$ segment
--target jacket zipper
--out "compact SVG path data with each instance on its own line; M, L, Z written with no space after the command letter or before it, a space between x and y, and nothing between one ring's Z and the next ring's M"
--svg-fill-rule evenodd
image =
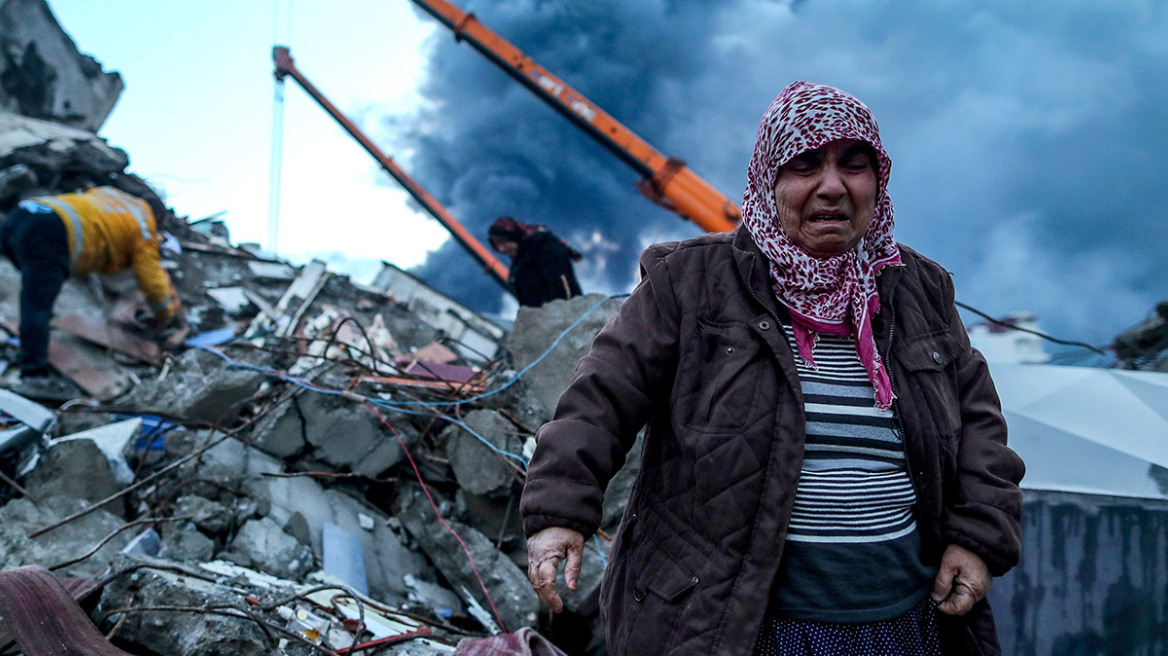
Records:
M759 297L755 291L753 285L753 273L755 269L756 262L756 258L752 256L747 279L747 287L753 299L769 313L773 317L780 328L784 325L776 313L765 303Z
M890 314L888 347L885 352L885 359L884 363L894 397L892 407L895 421L901 435L902 443L902 449L905 454L907 469L911 483L914 489L914 494L919 500L919 487L917 482L916 473L910 463L907 448L907 437L902 422L896 390L892 375L891 360L891 350L895 334L895 307L894 302L896 287L899 283L899 279L889 291L889 308ZM956 618L961 624L970 638L971 644L979 656L985 656L978 639L971 626L961 618Z

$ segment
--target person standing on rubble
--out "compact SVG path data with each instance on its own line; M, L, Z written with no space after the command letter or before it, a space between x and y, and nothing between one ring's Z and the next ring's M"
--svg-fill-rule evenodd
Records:
M521 306L537 307L553 300L571 298L582 294L574 272L573 263L581 259L581 254L555 235L543 225L527 225L511 217L500 217L493 222L488 231L489 241L493 249L510 257L512 262L510 269L510 283Z
M641 469L616 536L600 594L609 654L934 656L1001 654L986 595L992 582L1020 560L1023 461L1006 445L1006 427L985 360L971 345L954 303L954 286L946 269L893 240L893 207L886 190L891 166L870 110L853 96L827 86L798 81L781 91L762 118L748 173L741 224L734 232L651 246L641 257L642 280L578 365L552 421L540 428L521 503L532 587L554 611L563 608L555 583L561 561L569 589L578 583L585 537L597 531L605 489L647 421Z
M166 208L156 196L148 201L110 186L101 186L79 193L29 198L19 203L0 226L0 248L21 272L20 317L19 325L21 382L16 391L27 396L58 398L71 392L63 382L51 377L48 361L50 322L55 301L68 277L93 273L114 273L131 267L153 315L146 325L160 333L181 324L181 305L169 276L162 267L156 217L165 216Z

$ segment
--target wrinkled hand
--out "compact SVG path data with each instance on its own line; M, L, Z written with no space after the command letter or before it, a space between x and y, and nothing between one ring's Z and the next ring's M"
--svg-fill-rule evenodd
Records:
M943 555L938 575L935 580L932 599L939 603L938 610L948 615L964 615L979 601L985 598L992 584L992 578L986 565L982 559L965 548L955 545L949 545Z
M550 527L537 532L528 539L528 574L533 588L541 601L557 613L562 611L563 603L556 589L556 578L560 562L566 560L564 576L567 587L572 590L576 589L581 568L584 544L584 538L582 534L574 530L561 527Z

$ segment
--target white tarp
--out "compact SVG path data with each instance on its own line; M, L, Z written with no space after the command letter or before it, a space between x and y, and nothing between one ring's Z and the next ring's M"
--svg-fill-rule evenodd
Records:
M1025 489L1073 492L1139 498L1168 499L1168 374L1164 373L1062 366L992 364L991 369L1009 427L1009 444L1026 462L1027 472L1021 486Z

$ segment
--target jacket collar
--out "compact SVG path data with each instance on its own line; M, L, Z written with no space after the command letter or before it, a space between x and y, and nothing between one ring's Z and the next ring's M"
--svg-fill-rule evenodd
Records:
M766 310L788 324L790 319L787 309L776 301L770 284L769 261L750 235L744 224L740 224L732 233L732 251L740 277L756 301L760 303Z

